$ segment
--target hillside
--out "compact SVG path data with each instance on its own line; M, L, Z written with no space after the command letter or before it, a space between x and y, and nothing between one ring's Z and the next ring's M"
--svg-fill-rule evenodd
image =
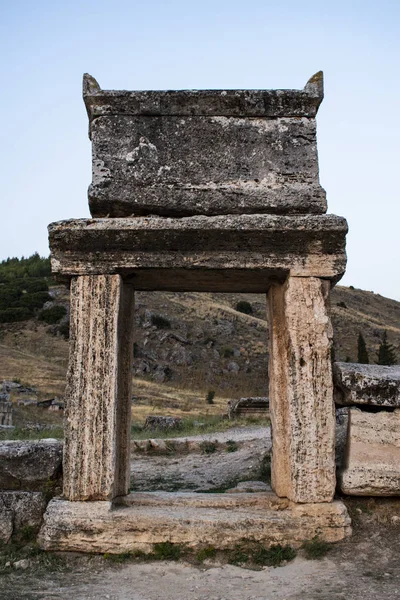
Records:
M265 395L267 390L268 330L264 296L254 294L138 293L136 297L134 374L136 378L134 393L139 403L150 398L162 405L170 395L188 394L186 404L190 405L195 394L204 401L205 393L211 389L216 391L217 397L226 398L247 395ZM20 323L0 324L0 379L17 379L38 389L41 396L62 395L68 356L68 343L58 331L57 325L48 325L35 318ZM331 300L336 360L357 360L357 339L359 331L364 335L371 362L376 361L376 355L383 332L387 329L389 342L393 345L400 360L400 303L366 291L338 286L333 291ZM68 306L68 291L63 286L51 286L49 292L53 299L53 304ZM251 303L253 314L245 314L234 309L240 300Z

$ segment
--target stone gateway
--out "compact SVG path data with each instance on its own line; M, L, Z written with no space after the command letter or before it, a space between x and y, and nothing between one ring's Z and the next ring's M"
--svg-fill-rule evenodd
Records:
M342 276L346 267L345 240L347 225L344 218L326 214L326 198L318 177L315 116L323 97L323 73L317 73L302 90L236 90L143 92L103 91L91 76L84 75L83 90L93 148L93 176L88 195L92 219L62 221L49 226L52 267L57 277L71 282L71 347L67 379L63 498L50 501L40 536L42 548L102 552L146 551L154 543L168 541L198 547L219 541L222 548L249 537L268 545L285 542L297 545L315 536L332 542L350 534L350 521L343 503L333 500L335 489L335 418L331 359L332 329L329 314L329 290ZM268 296L270 331L269 395L273 437L272 492L211 494L129 493L130 428L134 299L135 290L262 292Z

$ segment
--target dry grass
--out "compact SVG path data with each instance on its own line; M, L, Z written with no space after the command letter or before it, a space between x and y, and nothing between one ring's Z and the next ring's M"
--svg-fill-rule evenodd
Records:
M228 398L217 395L214 399L214 404L207 404L205 395L202 391L164 384L159 384L155 382L137 378L133 378L133 393L135 400L132 409L132 418L134 423L142 424L150 413L165 416L172 416L187 417L189 413L193 416L211 416L220 415L226 413L226 407Z

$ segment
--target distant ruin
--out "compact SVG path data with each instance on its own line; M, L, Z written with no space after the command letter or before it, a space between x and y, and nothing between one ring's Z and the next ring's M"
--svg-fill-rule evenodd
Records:
M57 276L71 282L71 344L66 396L63 496L49 502L39 540L44 549L114 552L151 549L154 542L170 541L196 547L216 541L225 548L246 537L268 544L287 542L296 545L317 535L332 542L350 534L350 520L343 502L333 500L335 489L335 421L331 356L332 332L328 308L330 288L342 277L346 265L345 242L347 224L344 218L326 214L326 198L318 177L315 116L323 97L323 73L317 73L302 90L234 90L145 92L103 91L91 76L84 75L83 90L93 148L93 180L88 192L92 219L62 221L49 226L52 269ZM269 395L273 437L272 468L272 493L230 494L129 493L131 386L135 290L263 292L267 295L270 329Z

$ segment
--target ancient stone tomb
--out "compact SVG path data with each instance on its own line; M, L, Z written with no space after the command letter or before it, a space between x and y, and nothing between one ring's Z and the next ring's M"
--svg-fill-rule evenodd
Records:
M167 540L195 547L216 542L224 548L246 537L268 544L287 542L296 545L317 535L326 540L339 540L350 533L350 523L344 504L333 500L335 488L334 436L335 428L331 358L332 332L328 306L330 289L344 273L346 220L326 213L325 191L319 185L315 117L323 96L322 73L316 74L302 90L236 90L143 92L103 91L91 76L85 75L83 91L93 149L93 177L88 196L92 218L51 223L49 230L53 272L71 283L71 338L69 370L67 375L63 497L50 501L40 537L43 548L112 552L151 548L153 543ZM270 406L273 436L272 483L274 493L235 494L129 493L132 343L135 290L266 292L268 300L270 327Z

